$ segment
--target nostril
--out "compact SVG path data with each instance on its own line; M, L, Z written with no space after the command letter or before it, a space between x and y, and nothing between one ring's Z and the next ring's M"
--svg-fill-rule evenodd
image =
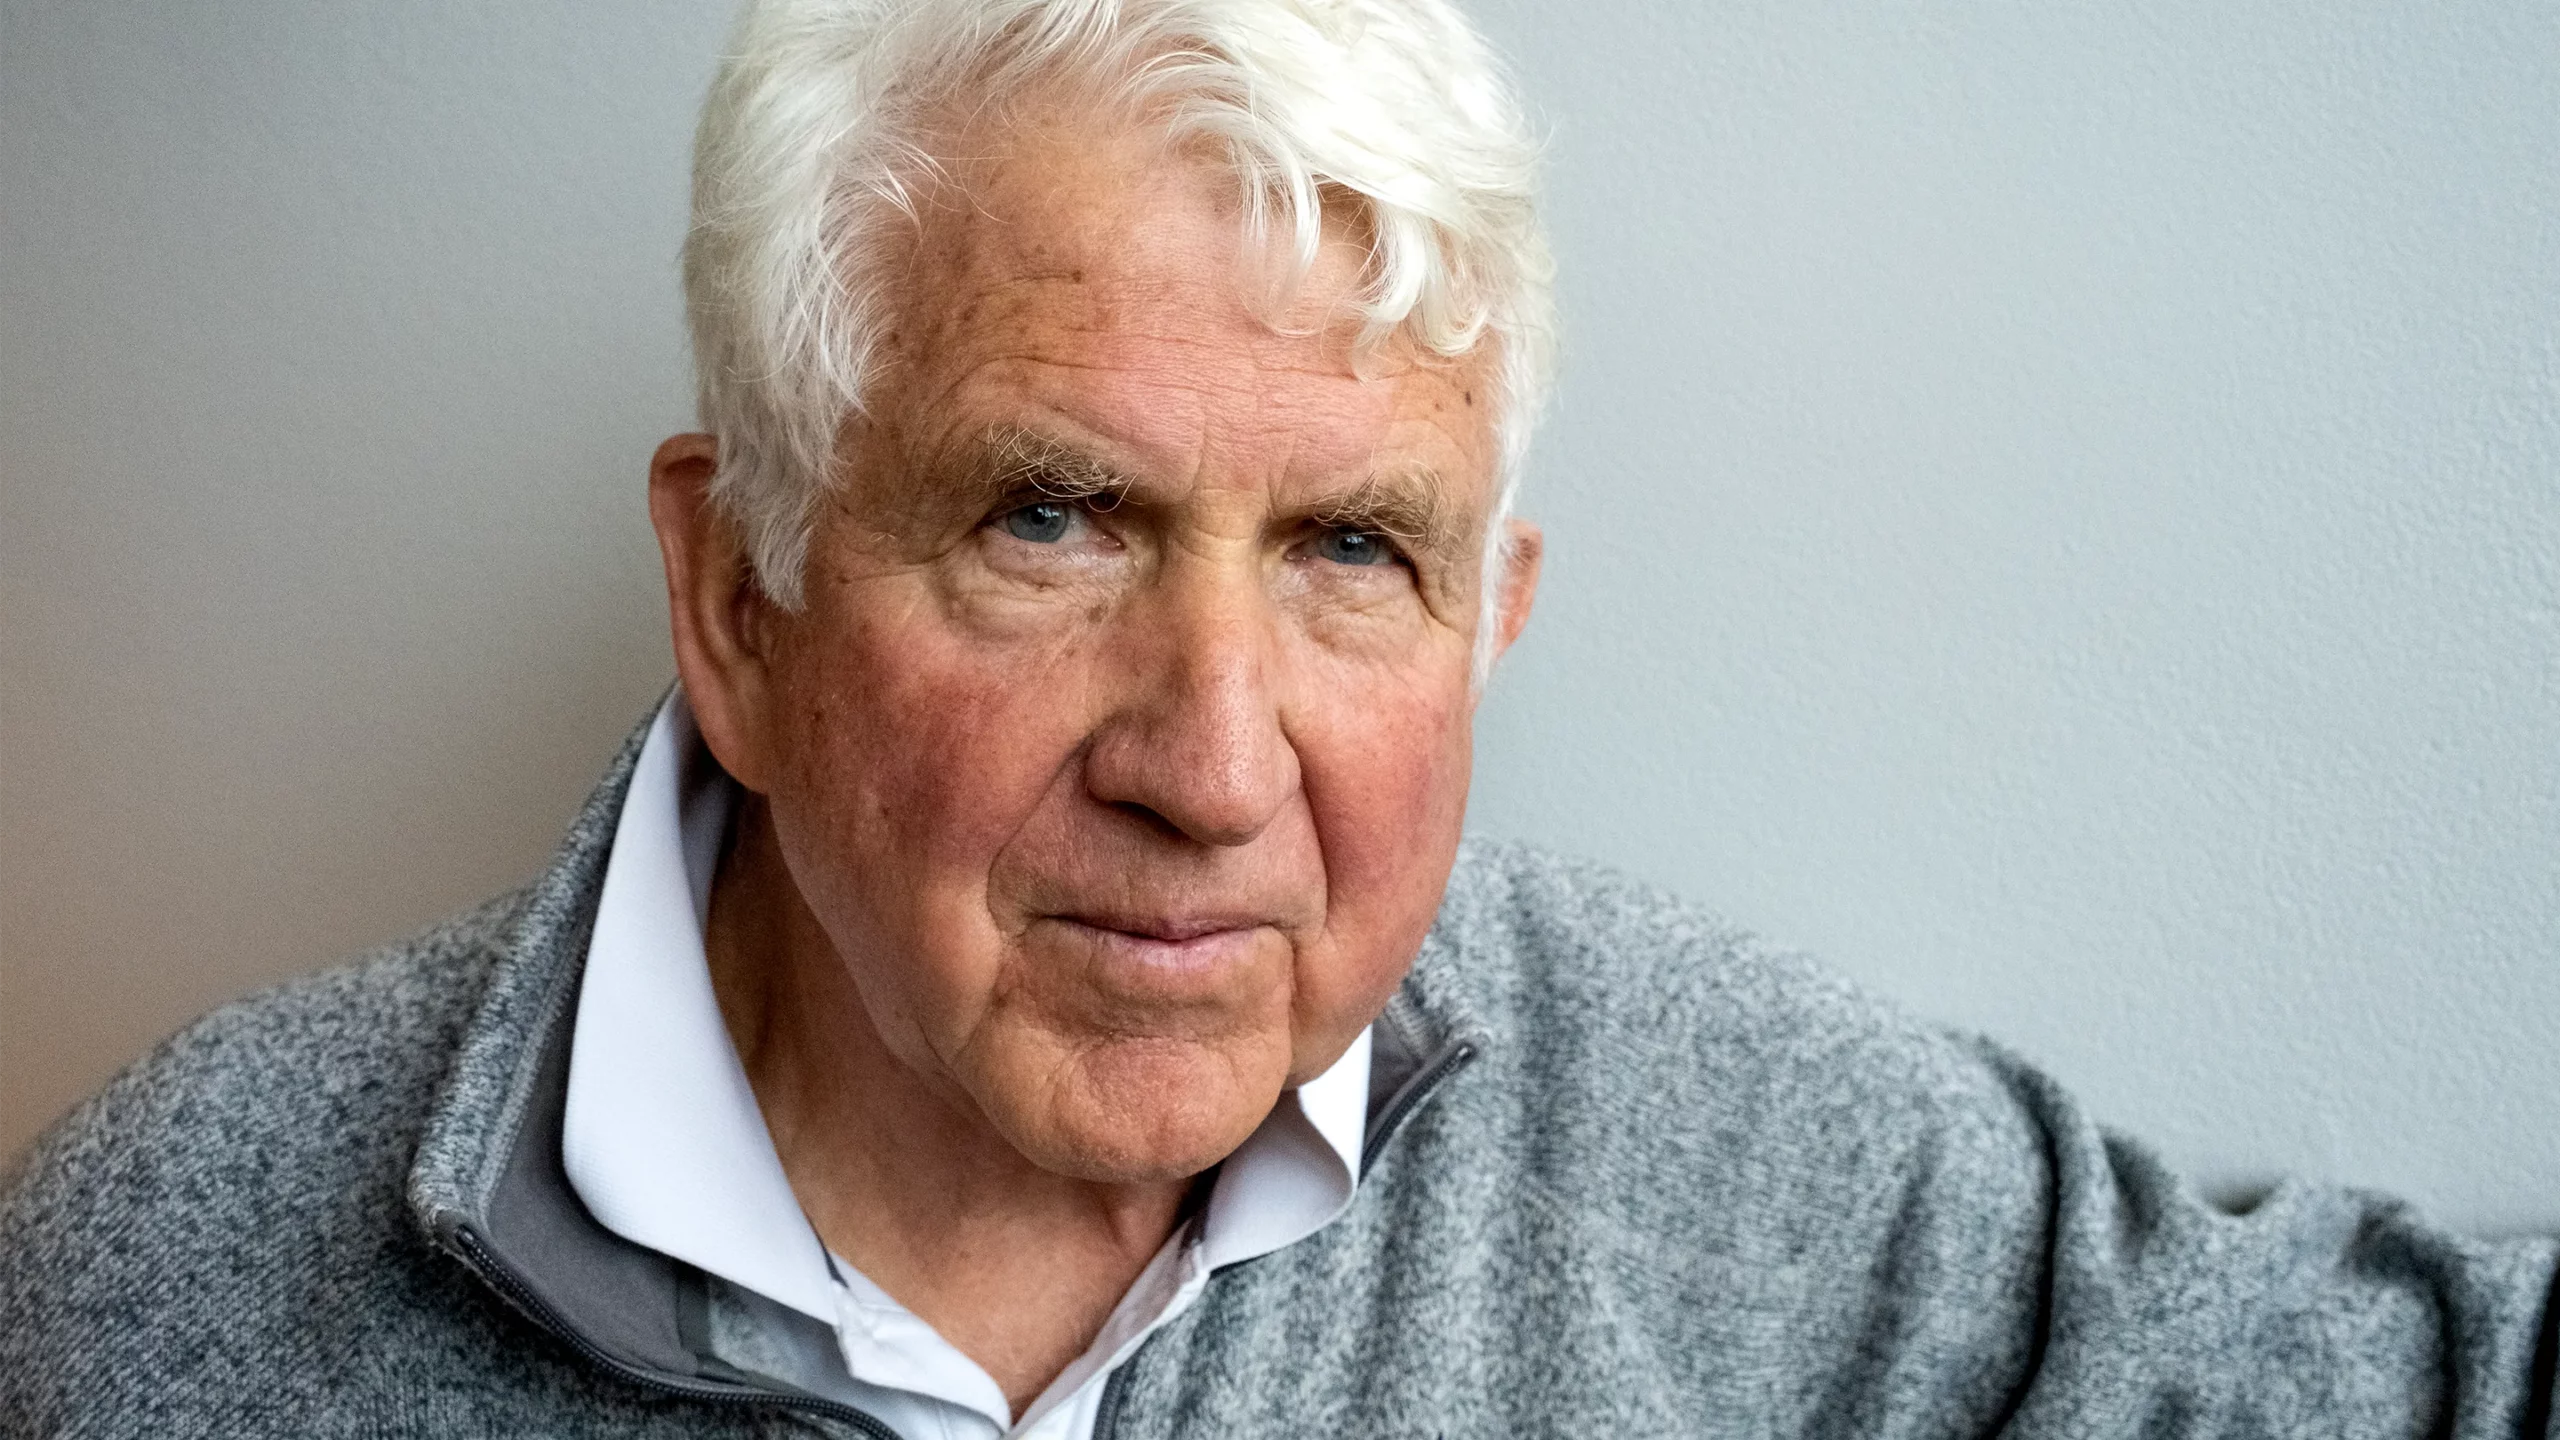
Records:
M1123 800L1108 802L1111 808L1142 822L1152 830L1170 838L1182 838L1185 833L1179 825L1159 811L1141 802Z

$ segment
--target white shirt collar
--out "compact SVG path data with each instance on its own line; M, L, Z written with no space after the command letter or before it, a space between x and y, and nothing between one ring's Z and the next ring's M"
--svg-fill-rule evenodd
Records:
M575 1017L561 1140L566 1178L589 1210L608 1230L819 1318L832 1319L835 1306L824 1249L793 1195L713 993L703 943L711 879L733 798L732 783L706 752L679 692L660 708L634 770L610 851Z
M820 1242L792 1193L711 988L702 937L709 892L736 788L705 749L680 689L660 709L638 757L610 851L575 1019L562 1138L563 1161L571 1187L606 1229L828 1323L897 1303L855 1275L839 1290ZM1178 1244L1185 1283L1149 1273L1133 1291L1170 1285L1166 1307L1133 1305L1128 1326L1116 1315L1090 1357L1101 1370L1192 1295L1207 1271L1278 1250L1330 1224L1351 1202L1365 1131L1371 1037L1365 1030L1336 1065L1289 1093L1219 1171L1192 1246Z

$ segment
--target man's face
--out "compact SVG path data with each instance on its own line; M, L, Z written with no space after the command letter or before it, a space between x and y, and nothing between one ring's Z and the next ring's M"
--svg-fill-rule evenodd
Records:
M1251 1133L1283 1089L1327 1068L1384 1005L1433 920L1458 839L1470 767L1471 656L1496 458L1483 362L1422 361L1394 346L1356 373L1342 302L1360 280L1362 249L1337 233L1281 323L1252 304L1263 273L1242 243L1233 177L1132 135L1031 124L978 143L954 177L966 199L928 212L867 416L842 434L843 480L814 529L803 611L760 618L762 663L727 735L705 723L734 772L767 797L780 854L887 1051L950 1102L974 1110L1035 1164L1096 1180L1165 1180L1206 1169ZM1535 560L1523 562L1505 641L1524 615Z

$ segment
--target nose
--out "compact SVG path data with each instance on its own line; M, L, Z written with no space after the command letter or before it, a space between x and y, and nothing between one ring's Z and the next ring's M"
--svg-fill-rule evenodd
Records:
M1087 749L1084 780L1089 794L1103 803L1145 815L1196 843L1230 847L1248 844L1264 831L1299 789L1298 760L1283 728L1275 686L1277 635L1268 600L1246 582L1197 574L1122 616L1118 696Z

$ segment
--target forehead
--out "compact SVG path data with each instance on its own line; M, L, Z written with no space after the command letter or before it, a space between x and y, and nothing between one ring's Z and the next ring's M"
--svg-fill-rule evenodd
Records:
M1490 368L1482 354L1448 360L1395 337L1363 353L1354 303L1367 272L1366 238L1352 221L1332 216L1314 262L1293 285L1273 250L1248 243L1238 180L1216 157L1173 149L1148 128L1034 113L980 128L949 148L948 181L922 213L913 254L900 275L874 414L902 431L902 449L940 453L1000 426L1019 426L1098 449L1131 473L1160 484L1250 486L1268 490L1341 489L1381 472L1436 475L1458 508L1478 507L1490 494L1494 454Z

